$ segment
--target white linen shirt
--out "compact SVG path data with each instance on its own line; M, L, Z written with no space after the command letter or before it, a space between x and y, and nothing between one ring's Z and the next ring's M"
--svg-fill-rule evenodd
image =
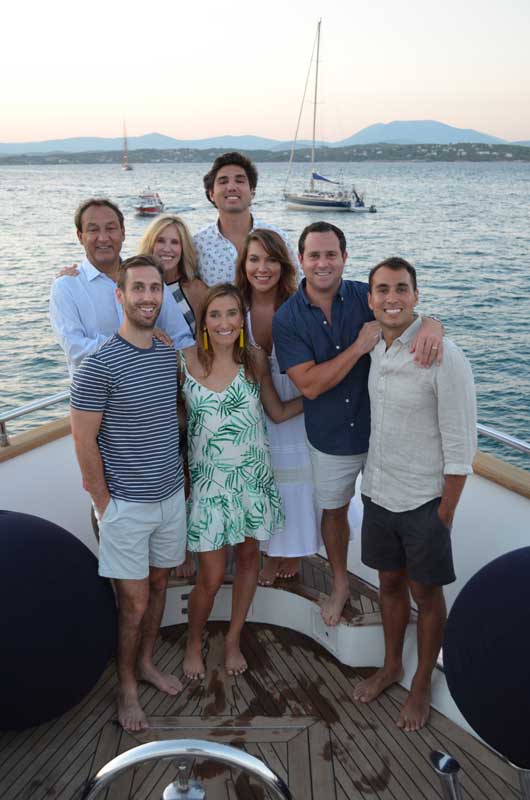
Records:
M200 278L208 286L223 282L234 282L235 268L238 256L237 247L221 233L217 221L199 231L193 238L198 257L198 270ZM280 235L285 242L294 266L298 269L298 259L289 241L287 233L283 230L261 220L252 218L252 230L262 228L274 231Z
M467 358L453 342L444 337L442 365L421 369L415 364L409 347L421 324L419 318L387 349L382 339L371 352L371 365L368 382L371 408L371 429L368 455L362 483L362 492L375 503L393 512L412 510L443 494L444 475L466 475L472 473L472 462L477 448L476 405L473 376Z
M50 320L58 341L66 355L69 370L71 375L87 355L93 352L111 336L117 332L123 320L123 311L115 296L116 285L114 281L94 267L86 257L79 266L77 276L63 276L55 280L51 287L50 304ZM188 325L169 291L164 290L162 307L156 325L166 332L173 341L175 348L180 349L195 344Z

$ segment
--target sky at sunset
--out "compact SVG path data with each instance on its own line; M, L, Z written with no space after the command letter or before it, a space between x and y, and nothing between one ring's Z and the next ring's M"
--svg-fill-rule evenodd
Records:
M321 70L318 138L335 142L370 124L401 119L435 119L457 127L472 128L510 140L530 139L530 7L528 0L446 0L444 4L430 0L373 0L363 3L352 0L291 0L270 0L266 3L210 0L114 3L110 0L73 3L54 0L36 6L10 1L3 12L3 40L0 58L3 79L0 136L2 142L28 141L79 136L120 136L124 117L131 136L157 131L183 140L227 134L252 134L279 139L292 139L318 19L322 15ZM304 116L303 138L310 136L309 103Z

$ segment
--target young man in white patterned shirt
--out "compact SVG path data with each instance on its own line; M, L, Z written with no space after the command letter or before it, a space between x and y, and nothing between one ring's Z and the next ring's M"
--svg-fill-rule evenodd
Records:
M476 404L473 378L470 366L462 351L448 339L443 340L444 353L441 364L420 371L414 365L409 345L420 324L414 312L418 297L415 269L402 258L389 258L370 271L368 303L382 330L382 338L372 351L368 384L371 410L371 429L368 454L362 485L364 512L362 532L362 561L379 572L381 608L385 638L385 659L383 667L356 688L354 698L361 702L368 703L403 676L402 653L405 632L410 613L410 592L417 605L418 664L409 694L396 723L404 731L415 731L423 727L429 716L432 672L442 644L446 613L442 586L455 580L451 544L451 529L455 511L476 451Z
M258 180L257 168L247 157L237 152L229 152L218 157L203 179L206 197L218 209L218 220L201 230L193 237L198 256L198 269L201 280L208 286L223 282L233 282L237 257L250 230L264 228L273 230L282 236L288 248L293 264L297 265L298 261L285 231L253 217L250 211Z

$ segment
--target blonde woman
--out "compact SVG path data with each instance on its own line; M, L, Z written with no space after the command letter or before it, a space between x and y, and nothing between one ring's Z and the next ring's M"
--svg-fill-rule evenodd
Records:
M207 290L206 285L198 278L197 267L197 256L189 230L181 218L170 214L165 214L155 219L144 233L139 246L139 255L147 255L155 257L160 263L164 271L164 280L167 287L172 294L189 326L194 337L196 332L196 318Z

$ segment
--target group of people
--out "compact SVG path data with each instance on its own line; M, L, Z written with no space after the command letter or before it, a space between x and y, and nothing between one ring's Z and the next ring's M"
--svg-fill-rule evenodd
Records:
M339 624L349 595L347 556L349 537L348 510L359 474L363 470L362 559L379 572L386 655L383 667L356 687L355 699L368 703L401 677L403 640L410 613L410 593L418 606L418 669L396 724L408 732L423 727L429 715L431 674L441 645L445 616L442 586L454 580L450 535L453 516L477 447L473 376L464 354L444 336L440 320L415 314L418 292L415 269L403 258L387 258L372 269L367 283L342 279L347 253L344 233L330 222L315 222L301 231L297 262L284 231L252 217L250 209L258 181L255 165L238 152L219 156L203 179L206 195L218 212L217 220L192 238L182 219L169 215L158 217L145 233L137 255L122 261L119 254L125 237L123 213L105 198L90 198L79 206L74 221L86 256L78 268L68 269L52 284L51 321L72 373L71 425L84 488L89 492L99 529L99 572L114 580L118 605L118 719L126 729L139 731L149 726L137 694L140 679L171 695L183 688L177 676L160 672L152 658L163 612L170 570L190 576L198 560L198 573L189 600L189 625L183 673L192 680L205 676L201 635L224 577L228 546L233 546L235 565L230 624L225 639L225 669L238 676L247 668L239 638L258 583L266 586L298 572L300 557L317 552L323 539L332 572L332 591L321 606L322 619L330 627ZM260 549L269 554L260 573Z

